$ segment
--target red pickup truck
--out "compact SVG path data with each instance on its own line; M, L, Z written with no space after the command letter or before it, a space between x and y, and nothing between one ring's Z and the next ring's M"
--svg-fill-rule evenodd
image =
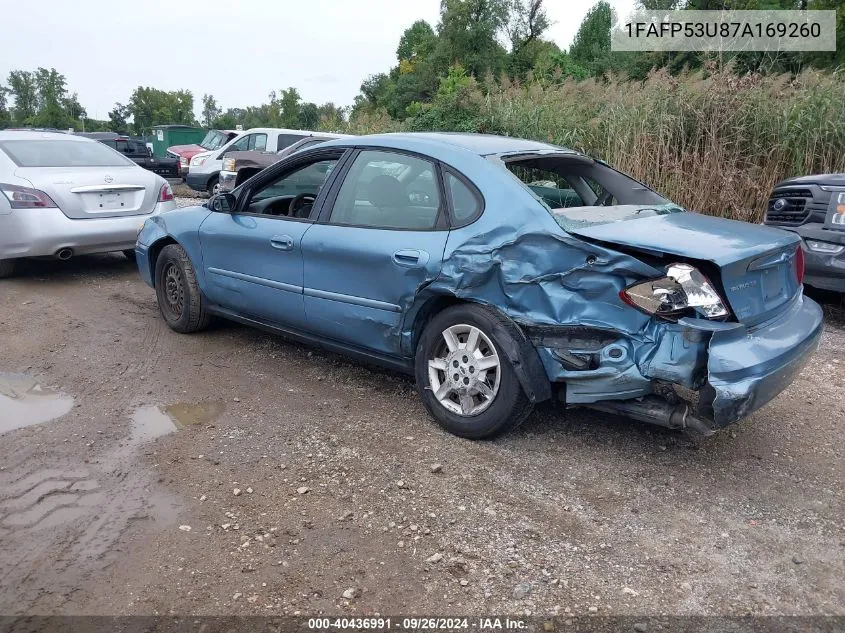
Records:
M237 135L240 132L231 130L210 130L199 144L178 145L169 147L167 150L168 155L178 159L180 163L182 177L184 180L188 172L191 158L198 153L215 150L220 148Z

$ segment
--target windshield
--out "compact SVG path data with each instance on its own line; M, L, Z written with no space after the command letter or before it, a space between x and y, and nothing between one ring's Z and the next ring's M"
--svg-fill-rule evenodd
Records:
M553 155L537 155L504 160L505 167L515 177L547 208L558 223L566 230L683 211L683 209L641 183L602 163L578 154L557 154Z
M95 167L135 165L132 161L122 156L102 143L94 141L48 140L11 140L0 143L0 148L20 167Z
M220 148L227 142L228 136L222 132L216 130L212 130L207 133L200 146L207 150L212 151Z

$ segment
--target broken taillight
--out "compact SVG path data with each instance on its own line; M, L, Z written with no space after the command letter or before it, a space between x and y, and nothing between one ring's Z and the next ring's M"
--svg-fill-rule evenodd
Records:
M687 264L672 264L666 268L666 276L660 278L634 284L621 291L619 295L624 302L650 315L671 320L675 320L693 311L703 318L717 319L729 316L729 311L720 296L706 277L696 268Z

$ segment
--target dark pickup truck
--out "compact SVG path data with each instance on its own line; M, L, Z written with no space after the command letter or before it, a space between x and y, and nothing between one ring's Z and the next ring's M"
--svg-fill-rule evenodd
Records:
M79 134L100 142L116 150L140 166L165 178L181 178L181 170L179 159L170 157L158 158L153 157L149 149L143 140L113 133L101 132L83 133Z
M805 284L820 289L845 293L845 174L823 174L790 178L777 184L768 201L764 224L794 232L801 237L805 261Z

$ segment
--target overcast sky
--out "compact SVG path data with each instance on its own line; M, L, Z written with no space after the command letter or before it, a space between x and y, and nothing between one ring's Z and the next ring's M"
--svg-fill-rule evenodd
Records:
M0 0L0 15L5 16L0 41L0 83L5 84L10 70L53 66L67 77L69 90L76 91L90 118L105 119L116 100L125 104L134 88L141 84L167 90L186 89L193 91L198 116L203 93L212 93L223 108L262 104L270 91L295 86L305 100L320 103L332 101L339 105L350 105L366 75L387 70L396 63L395 53L402 31L420 18L437 25L440 0ZM597 0L546 0L545 5L554 25L546 35L564 49L569 46L588 8ZM609 0L621 18L630 12L636 0Z

